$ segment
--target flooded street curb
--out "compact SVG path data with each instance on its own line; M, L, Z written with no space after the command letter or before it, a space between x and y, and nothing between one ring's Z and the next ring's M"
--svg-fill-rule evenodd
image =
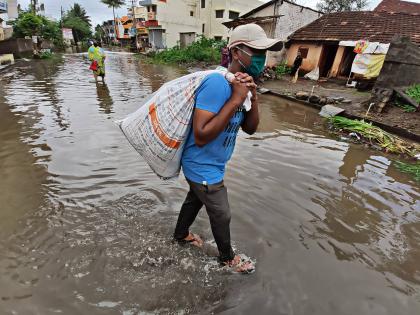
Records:
M345 111L339 114L341 116L352 119L357 119L361 120L362 119L373 124L374 125L383 129L384 130L394 134L408 139L416 142L420 144L420 135L411 132L406 129L386 124L367 118L349 113ZM301 100L286 94L284 94L270 90L269 89L266 93L292 101L321 110L321 108L324 106L319 104L315 104L307 101Z

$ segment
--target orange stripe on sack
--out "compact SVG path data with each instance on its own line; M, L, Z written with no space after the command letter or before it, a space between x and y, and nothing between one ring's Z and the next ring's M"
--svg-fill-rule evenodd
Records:
M176 140L171 138L164 132L159 123L156 111L156 107L154 103L152 103L149 108L149 113L154 131L161 141L168 147L175 149L179 148L181 141Z

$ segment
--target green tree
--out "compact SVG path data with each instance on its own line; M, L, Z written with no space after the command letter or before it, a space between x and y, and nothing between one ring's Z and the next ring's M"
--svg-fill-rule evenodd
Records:
M28 36L41 35L42 25L43 27L43 22L42 18L30 12L22 12L19 16L14 22L13 29L14 33L14 37L18 38Z
M90 18L87 14L85 9L77 3L74 3L73 7L70 8L65 14L63 18L62 23L63 27L67 28L71 28L73 32L74 39L76 42L83 41L86 39L90 38L92 34L91 29L91 22Z
M104 39L105 33L102 27L100 26L102 25L97 24L97 26L95 28L95 32L94 37L97 41L101 41L102 39L103 37Z
M91 37L91 29L89 25L79 17L74 17L72 16L68 17L66 16L63 20L63 27L67 28L71 28L73 32L74 40L77 42L82 41Z
M26 12L22 11L14 22L13 27L13 36L16 38L20 38L28 36L40 36L45 39L51 40L56 47L62 47L63 45L62 33L60 28L59 23L51 21L42 16L38 16L29 11Z
M119 8L125 4L125 1L123 0L101 0L101 2L108 6L110 9L112 6L113 12L114 22L114 26L115 36L117 36L116 20L115 15L115 8Z
M41 17L43 24L41 32L41 36L44 38L52 41L56 47L62 48L64 47L63 36L62 31L60 27L60 23L58 22L51 21L45 18L46 17Z
M67 11L66 15L68 18L73 17L79 18L86 23L91 27L91 21L89 16L87 16L87 12L86 11L82 6L77 3L74 3L73 7L71 7L69 11Z
M337 12L350 11L360 11L366 9L366 8L368 4L368 0L321 0L317 5L317 9L325 13Z

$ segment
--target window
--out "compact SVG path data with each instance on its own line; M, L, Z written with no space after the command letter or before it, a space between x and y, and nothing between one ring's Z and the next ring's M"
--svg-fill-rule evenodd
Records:
M304 59L307 58L309 48L303 47L299 47L299 50L297 50L301 53L301 57Z
M205 8L205 0L201 0L201 8Z
M222 36L214 36L214 39L217 41L221 41L222 40Z
M231 11L229 11L229 19L237 19L239 16L239 12Z
M217 10L215 11L216 15L216 18L223 18L224 12L224 10Z
M205 25L203 22L202 27L202 33L206 32L205 31Z
M192 11L190 11L190 16L193 17L194 16L194 12Z

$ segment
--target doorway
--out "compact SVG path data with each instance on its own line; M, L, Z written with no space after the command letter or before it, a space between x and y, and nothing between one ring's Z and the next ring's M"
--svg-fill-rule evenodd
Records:
M164 47L163 37L163 33L166 31L162 29L150 29L149 27L149 41L153 49L163 49Z
M348 77L350 74L352 65L356 54L354 51L354 47L345 47L345 48L342 59L338 74L339 76Z
M195 33L193 32L188 32L184 33L180 33L180 47L183 48L187 47L195 41Z
M331 69L333 65L337 50L338 50L338 45L336 44L324 44L322 50L320 59L319 64L320 77L329 77Z

